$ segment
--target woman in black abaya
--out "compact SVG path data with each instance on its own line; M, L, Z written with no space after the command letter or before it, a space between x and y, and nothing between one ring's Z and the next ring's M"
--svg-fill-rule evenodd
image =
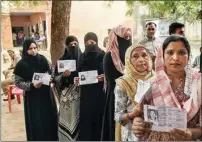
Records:
M98 141L100 140L103 114L105 101L105 96L103 88L104 81L103 68L103 63L104 51L101 50L98 46L98 40L96 34L90 32L85 35L84 40L85 46L85 50L83 54L81 56L80 61L78 67L78 72L85 71L97 70L98 72L98 77L97 77L99 82L94 84L82 85L80 87L80 112L79 133L79 141ZM77 84L78 86L79 80L78 76L75 79L75 84Z
M115 139L115 126L114 113L114 109L115 103L114 105L115 99L114 91L115 85L115 79L116 79L123 75L125 61L125 53L128 47L131 46L131 29L123 26L119 26L111 30L109 37L109 43L107 48L107 52L103 60L104 69L104 73L106 78L106 102L102 127L102 131L101 140L104 141L114 141Z
M28 39L24 41L23 45L23 49L22 58L18 63L14 71L15 77L15 85L19 88L23 90L24 90L24 103L25 123L26 127L27 141L56 141L57 139L57 111L55 102L54 97L50 91L50 86L44 85L41 83L32 83L32 78L34 73L47 73L51 74L51 70L47 60L44 56L37 53L38 48L37 45L34 40L30 39Z

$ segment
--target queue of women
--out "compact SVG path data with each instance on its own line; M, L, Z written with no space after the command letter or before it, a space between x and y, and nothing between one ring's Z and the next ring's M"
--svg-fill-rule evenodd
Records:
M66 39L66 47L63 56L58 60L76 60L76 71L72 72L68 70L62 73L58 73L57 64L54 70L51 65L45 57L37 52L38 47L34 40L28 39L24 41L22 58L18 63L14 72L16 86L24 90L24 101L26 132L28 141L113 141L137 141L141 140L146 141L187 141L200 139L202 136L202 106L201 83L201 74L193 70L189 63L191 51L189 43L185 37L178 35L172 35L166 38L158 52L155 62L153 63L148 50L142 45L131 42L131 36L132 32L129 27L119 26L112 29L109 35L109 41L106 53L98 46L98 38L96 34L91 32L87 33L84 38L85 49L83 53L81 52L77 38L69 35ZM152 130L147 124L144 119L143 108L144 104L155 106L168 106L185 110L187 114L187 129L181 129L174 128L168 132L161 132ZM38 83L32 83L32 79L34 72L51 74L53 78L51 82L55 84L55 93L59 102L59 112L57 112L56 102L51 87ZM98 74L98 83L83 85L79 85L80 79L78 73L82 71L90 71L97 70ZM135 102L134 98L136 94L138 80L149 81L151 85L149 93L145 94L139 103ZM151 69L155 63L155 70Z

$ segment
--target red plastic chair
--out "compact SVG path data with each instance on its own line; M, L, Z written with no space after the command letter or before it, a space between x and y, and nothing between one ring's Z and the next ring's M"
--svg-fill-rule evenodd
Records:
M14 85L10 85L9 88L8 98L9 112L11 113L12 112L11 105L11 95L16 95L17 96L17 100L18 104L21 104L21 100L20 95L24 94L23 93L23 90L22 90L18 88Z

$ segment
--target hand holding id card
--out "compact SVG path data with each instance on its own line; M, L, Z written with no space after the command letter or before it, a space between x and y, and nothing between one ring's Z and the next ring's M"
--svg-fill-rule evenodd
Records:
M97 70L93 70L93 71L79 72L79 85L83 85L90 84L98 83L98 79L97 78L98 74Z
M144 118L146 122L152 122L153 124L151 129L155 131L168 132L172 130L173 128L182 129L186 129L187 127L187 115L186 111L178 108L166 106L159 107L155 106L148 105L144 105Z
M76 60L59 60L57 61L58 69L59 74L61 72L65 72L65 70L74 71L76 71Z
M37 83L41 82L45 85L48 85L49 87L51 77L52 76L46 73L34 73L32 80L32 83Z

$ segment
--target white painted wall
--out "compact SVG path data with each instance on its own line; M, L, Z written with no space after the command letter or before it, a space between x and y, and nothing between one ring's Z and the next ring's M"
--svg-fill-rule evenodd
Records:
M104 47L103 46L103 40L107 35L107 30L108 28L112 28L121 24L129 25L132 29L132 23L131 24L129 23L133 21L132 20L132 17L126 17L125 14L127 10L127 5L126 7L125 1L114 1L111 8L106 7L107 1L72 1L71 19L70 22L70 34L76 35L78 37L82 51L84 48L84 37L87 32L94 32L97 34L99 41L98 40L100 48Z

